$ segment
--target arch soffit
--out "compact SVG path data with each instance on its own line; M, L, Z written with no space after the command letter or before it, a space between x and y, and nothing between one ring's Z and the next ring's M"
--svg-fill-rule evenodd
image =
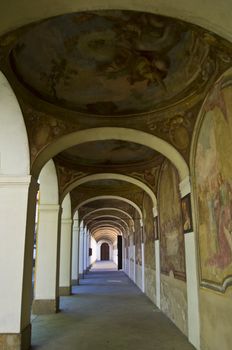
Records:
M99 225L91 230L91 234L93 235L97 233L95 232L99 232L103 233L103 231L106 232L106 231L111 232L115 234L115 236L120 235L122 234L120 233L122 233L120 228L113 226L109 224L107 225Z
M155 195L153 191L145 184L141 181L134 178L133 177L121 174L113 173L97 173L99 174L95 174L89 175L75 181L66 188L63 195L65 197L66 193L70 192L75 188L85 183L98 180L104 180L108 179L113 180L119 180L127 182L139 187L146 192L151 199L153 204L153 207L156 208L157 206L157 200Z
M115 215L100 215L93 218L90 218L89 221L86 221L86 225L90 225L89 224L97 219L106 218L112 218L118 220L115 222L119 221L123 223L127 228L129 231L129 227L126 221L125 221L121 218Z
M139 214L141 221L143 217L141 209L139 208L137 204L136 204L132 201L124 197L111 195L103 195L101 196L96 196L88 199L80 203L75 210L77 210L81 207L96 200L113 199L119 200L125 202L135 208Z
M115 220L102 220L96 223L94 223L88 227L88 228L90 232L93 228L98 227L101 225L107 226L109 224L113 227L118 227L118 228L120 227L122 232L126 232L126 230L124 226L120 223L118 222L113 221Z
M109 236L114 238L114 239L120 234L116 231L112 230L110 230L106 233L104 230L100 229L98 230L97 230L93 233L90 235L92 236L96 239L98 239L100 237L107 236L107 237Z
M109 231L113 232L118 235L121 232L119 228L109 225L105 226L104 224L103 226L101 226L98 228L93 229L92 231L93 233L99 231L109 230Z
M43 149L36 159L32 169L32 175L37 179L40 170L47 161L47 160L52 158L56 155L64 150L73 146L87 142L109 140L118 140L131 142L135 142L159 152L171 161L177 169L179 173L180 179L182 181L189 176L189 169L184 159L176 149L170 144L154 135L137 130L128 128L112 127L98 127L100 128L95 128L78 131L72 133L61 137Z
M99 246L104 243L108 243L109 245L113 245L113 242L109 239L105 238L103 239L99 239L101 240L97 241L97 243Z
M98 241L103 238L109 238L113 243L116 240L118 235L119 235L118 232L116 232L112 230L110 230L106 232L105 231L100 229L101 230L95 230L97 231L90 235L97 241Z
M179 1L174 4L172 0L159 0L147 2L143 0L138 0L135 2L125 2L125 0L116 0L109 2L102 0L96 0L88 2L88 6L85 0L79 0L77 3L72 0L61 0L58 2L55 0L50 0L48 7L47 0L41 0L36 7L31 5L30 0L24 0L23 3L16 1L13 2L15 11L11 11L12 6L7 6L6 2L0 2L0 33L2 34L14 28L31 23L67 13L72 13L78 11L83 11L117 9L131 10L147 12L177 18L200 26L214 32L231 41L232 41L232 25L230 16L231 10L231 0L223 0L220 7L217 1L208 1L202 2L201 0L189 1L184 0Z
M90 212L84 215L83 220L85 220L88 216L92 216L91 215L101 211L116 211L120 213L121 213L126 216L131 220L134 222L134 220L130 214L129 214L125 211L121 209L118 208L108 207L103 208L105 207L101 208L100 208L93 210Z

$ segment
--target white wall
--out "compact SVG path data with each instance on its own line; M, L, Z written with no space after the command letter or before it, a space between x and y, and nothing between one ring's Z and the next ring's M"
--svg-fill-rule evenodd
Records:
M95 239L91 236L90 245L90 246L92 250L92 256L90 256L90 264L92 265L97 259L97 243Z

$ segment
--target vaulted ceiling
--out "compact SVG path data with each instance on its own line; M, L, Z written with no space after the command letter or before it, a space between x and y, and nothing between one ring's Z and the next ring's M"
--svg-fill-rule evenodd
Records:
M162 154L136 142L128 142L116 139L85 142L56 152L55 143L74 132L91 128L108 127L130 128L151 134L166 142L176 149L189 166L192 136L197 116L203 101L211 86L224 71L231 65L232 49L231 44L213 33L192 24L177 19L140 11L116 10L95 10L62 14L23 26L4 33L0 39L0 69L4 72L11 84L19 101L25 119L30 145L32 173L34 164L41 153L53 147L59 182L61 198L68 185L91 174L112 173L128 175L142 182L156 194L160 168L165 158ZM140 187L118 179L102 179L82 184L71 191L73 209L85 203L80 209L81 217L97 208L120 208L135 218L135 209L129 206L128 201L134 202L142 210L145 191ZM105 195L105 199L89 202L91 198ZM115 197L124 197L128 202L121 201ZM110 195L116 198L106 199Z

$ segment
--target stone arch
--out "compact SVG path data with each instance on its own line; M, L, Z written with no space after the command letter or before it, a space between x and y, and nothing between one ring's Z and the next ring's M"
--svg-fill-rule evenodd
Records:
M98 128L86 129L63 136L48 146L43 149L36 159L33 166L32 171L33 176L37 177L40 170L46 161L64 150L73 146L87 142L109 140L119 140L123 141L134 142L150 148L161 153L172 162L179 172L180 180L183 181L189 174L188 166L181 155L172 145L156 136L137 130L128 128L116 127L100 127Z
M87 225L91 222L95 220L95 219L104 218L113 218L118 220L124 223L127 228L129 229L129 227L126 221L121 218L120 217L115 215L110 215L111 214L107 215L103 215L97 216L93 218L88 221L87 220Z
M92 174L84 177L80 179L76 180L66 188L63 195L65 196L67 192L70 192L75 188L85 183L98 180L103 180L108 179L119 180L131 183L139 187L145 191L149 196L151 199L153 204L153 208L157 208L157 202L156 197L153 191L145 184L141 181L130 176L114 173L99 173L97 174Z
M101 195L103 196L98 196L90 198L80 203L76 209L77 210L82 206L86 204L91 203L92 201L104 199L115 199L120 200L129 204L134 207L139 214L141 222L142 225L142 221L143 217L141 209L139 208L137 204L136 204L130 200L124 197L119 196L107 195Z
M99 208L92 211L84 215L83 220L85 219L89 216L97 212L105 210L103 211L116 211L121 213L126 216L131 220L134 222L134 221L131 215L126 212L123 210L116 208L106 208L102 207L104 208Z
M111 228L109 229L117 235L121 233L120 229L116 227L110 225L110 224L106 226L96 227L97 228L93 229L93 232L92 230L93 234L99 230L103 230L107 228Z
M102 220L96 223L94 223L90 226L88 228L90 232L96 228L102 226L100 227L104 226L107 227L105 226L111 225L112 227L116 227L120 229L122 231L120 232L126 233L126 229L121 223L117 222L116 222L113 220Z
M134 220L131 215L124 211L120 209L114 208L98 208L86 214L85 215L83 218L85 220L90 217L91 218L96 216L93 215L97 215L99 212L99 215L106 215L106 216L113 215L117 216L117 217L122 219L127 222L128 228L130 230L134 231ZM109 212L109 215L108 214Z
M113 239L114 241L119 234L119 231L115 230L112 229L114 228L108 228L109 232L107 233L103 233L104 228L98 228L100 229L96 229L93 233L92 235L96 240L97 241L98 241L104 237L111 237L112 241Z

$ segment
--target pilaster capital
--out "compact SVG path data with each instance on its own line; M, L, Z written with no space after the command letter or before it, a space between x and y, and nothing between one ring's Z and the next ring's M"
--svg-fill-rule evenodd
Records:
M35 185L35 186L39 186L37 182L31 175L25 176L20 176L4 175L0 175L0 187L10 187L14 186L16 187L25 186L29 186L31 183Z
M72 225L73 224L73 220L71 219L66 218L62 218L61 220L61 224L66 224L64 225L68 224L66 225Z

